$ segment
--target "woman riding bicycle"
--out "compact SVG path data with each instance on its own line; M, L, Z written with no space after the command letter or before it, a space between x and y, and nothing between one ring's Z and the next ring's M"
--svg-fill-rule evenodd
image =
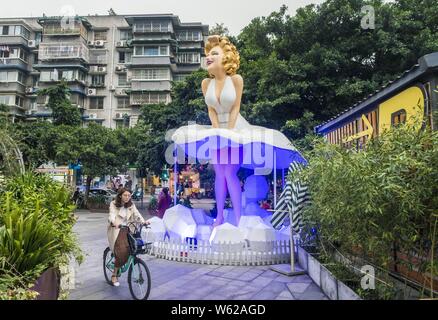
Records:
M115 257L115 267L111 279L112 284L115 286L119 286L120 284L117 277L118 271L127 261L130 253L129 249L128 234L128 229L124 228L120 229L121 226L133 222L145 224L150 224L150 222L144 220L144 219L136 207L131 200L131 195L130 191L122 187L118 192L117 195L110 205L109 214L109 225L107 231L109 246Z

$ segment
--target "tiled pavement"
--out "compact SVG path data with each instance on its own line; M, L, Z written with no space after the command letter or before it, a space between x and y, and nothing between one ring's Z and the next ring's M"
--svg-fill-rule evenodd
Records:
M175 262L144 255L142 257L146 262L151 272L152 282L152 287L149 299L162 300L315 300L328 299L308 275L289 277L270 270L268 266L245 267L206 265ZM113 287L107 284L104 278L102 263L103 250L107 247L106 228L107 213L92 213L85 211L75 213L79 218L75 228L80 240L82 248L86 254L84 263L80 266L75 265L75 288L71 291L69 299L74 300L120 300L131 299L127 282L127 272L120 279L121 287Z

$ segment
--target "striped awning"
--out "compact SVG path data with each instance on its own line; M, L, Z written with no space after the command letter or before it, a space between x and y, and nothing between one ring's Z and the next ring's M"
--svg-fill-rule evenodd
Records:
M290 165L288 171L288 178L285 187L275 208L275 211L270 222L275 229L280 229L283 224L288 217L292 217L290 223L293 228L294 232L298 232L303 226L303 217L302 213L304 208L309 205L311 200L307 184L298 180L297 178L291 179L292 172L296 170L300 170L304 167L302 164L294 161Z

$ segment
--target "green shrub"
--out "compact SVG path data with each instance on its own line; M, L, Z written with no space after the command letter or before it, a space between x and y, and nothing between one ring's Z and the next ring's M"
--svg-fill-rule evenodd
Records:
M108 201L106 197L102 195L94 195L90 197L89 196L87 203L87 208L90 209L105 209L105 210L109 209L109 205Z
M7 294L0 297L5 299L21 297L26 295L27 289L47 268L68 264L70 256L81 264L83 257L77 239L72 229L76 221L73 211L76 207L70 203L71 195L66 187L45 175L30 173L8 178L0 195L0 291Z
M401 262L394 260L394 251L403 252L410 258L404 262L410 268L417 267L422 272L429 272L436 276L438 269L437 257L432 258L437 249L438 187L438 132L429 128L419 131L407 125L401 125L371 140L363 151L349 150L320 141L316 142L315 147L308 155L309 164L301 174L301 178L307 180L312 197L312 204L304 212L310 226L317 226L321 240L338 246L341 251L351 253L387 270L395 263ZM410 259L416 255L427 257L426 262L416 265Z

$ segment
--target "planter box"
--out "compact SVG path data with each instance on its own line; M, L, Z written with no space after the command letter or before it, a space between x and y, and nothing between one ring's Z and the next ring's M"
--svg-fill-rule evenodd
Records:
M50 268L43 272L37 280L35 285L30 289L39 293L37 300L57 300L59 296L60 288L60 275L59 271L55 268Z
M298 259L297 259L300 266L304 271L308 272L308 253L304 249L299 246L297 247L298 255Z
M306 251L302 247L298 246L298 262L303 269L307 271L308 274L311 278L331 300L362 300L360 296L355 293L352 289L339 280L323 265L313 256Z
M308 257L308 273L312 280L320 287L321 287L320 275L321 273L321 266L318 260L309 254Z
M321 270L320 275L321 288L324 293L332 300L338 300L338 281L330 271L323 265L321 265L320 270Z
M338 294L338 300L362 300L359 295L358 295L349 287L342 282L341 281L337 281L338 288L337 286Z

